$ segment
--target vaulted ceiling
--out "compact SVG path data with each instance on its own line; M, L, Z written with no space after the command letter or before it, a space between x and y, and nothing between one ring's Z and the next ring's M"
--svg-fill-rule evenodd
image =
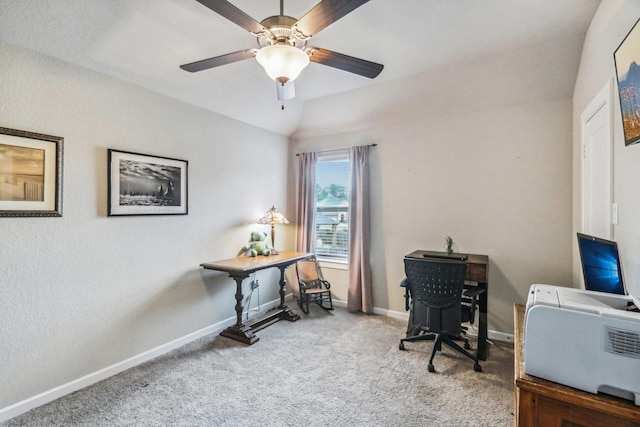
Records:
M194 0L0 0L0 40L36 51L134 84L241 121L284 135L294 135L306 126L322 126L318 111L332 105L339 110L339 100L384 87L384 92L412 91L421 86L415 84L436 69L442 70L499 56L506 52L530 52L536 62L546 64L565 57L571 63L548 68L549 76L573 90L583 38L600 0L371 0L313 37L311 45L383 64L385 68L377 78L370 79L312 62L295 82L296 98L285 102L284 111L276 97L276 87L254 58L196 73L188 73L178 67L183 64L248 48L258 47L253 35ZM229 0L237 7L258 21L279 13L280 0ZM299 19L320 0L284 0L284 14Z

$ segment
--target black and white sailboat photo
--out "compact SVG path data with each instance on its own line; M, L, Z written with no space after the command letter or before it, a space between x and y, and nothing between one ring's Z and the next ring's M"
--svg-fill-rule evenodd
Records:
M120 177L120 183L119 206L179 206L181 199L181 169L177 167L121 159L119 163Z

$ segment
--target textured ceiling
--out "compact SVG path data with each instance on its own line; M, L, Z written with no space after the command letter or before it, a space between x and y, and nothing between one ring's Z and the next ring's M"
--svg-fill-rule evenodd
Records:
M365 88L417 79L433 70L527 48L545 46L544 51L536 50L541 60L563 56L557 49L581 51L583 38L600 0L372 0L313 37L309 44L383 64L385 68L377 78L372 80L311 62L296 81L296 98L286 102L284 112L276 98L276 87L256 61L252 59L193 74L180 70L179 65L256 46L256 37L193 0L0 0L0 40L40 52L283 135L294 135L299 128L306 104L331 105L327 100L365 93ZM279 13L279 0L230 0L233 4L258 21ZM284 3L284 14L298 19L316 4L318 0L289 0ZM562 81L574 82L577 64L554 71ZM410 90L411 85L397 84L403 90Z

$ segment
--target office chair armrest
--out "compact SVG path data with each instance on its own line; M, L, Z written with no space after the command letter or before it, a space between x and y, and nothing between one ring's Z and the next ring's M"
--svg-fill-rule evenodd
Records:
M477 297L485 291L479 287L474 288L466 289L463 293L463 301L465 297L470 304L468 309L469 311L469 324L473 324L475 320L475 313L476 309Z
M475 297L479 295L484 292L484 289L479 287L474 287L476 288L466 289L465 290L464 289L463 296L470 297Z
M408 278L405 277L401 282L399 286L404 287L405 291L404 295L405 299L405 311L409 311L410 309L410 286Z

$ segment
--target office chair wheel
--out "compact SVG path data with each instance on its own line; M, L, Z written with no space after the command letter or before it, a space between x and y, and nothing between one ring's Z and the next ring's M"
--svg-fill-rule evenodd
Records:
M400 350L404 351L405 349L404 343L400 342L399 346L399 350Z
M464 345L464 349L469 350L471 349L471 347L469 343L467 342L465 342Z
M482 372L482 368L480 364L476 363L475 365L474 363L474 371L477 372Z
M428 371L433 373L434 371L435 373L435 368L433 364L429 364L428 367Z

